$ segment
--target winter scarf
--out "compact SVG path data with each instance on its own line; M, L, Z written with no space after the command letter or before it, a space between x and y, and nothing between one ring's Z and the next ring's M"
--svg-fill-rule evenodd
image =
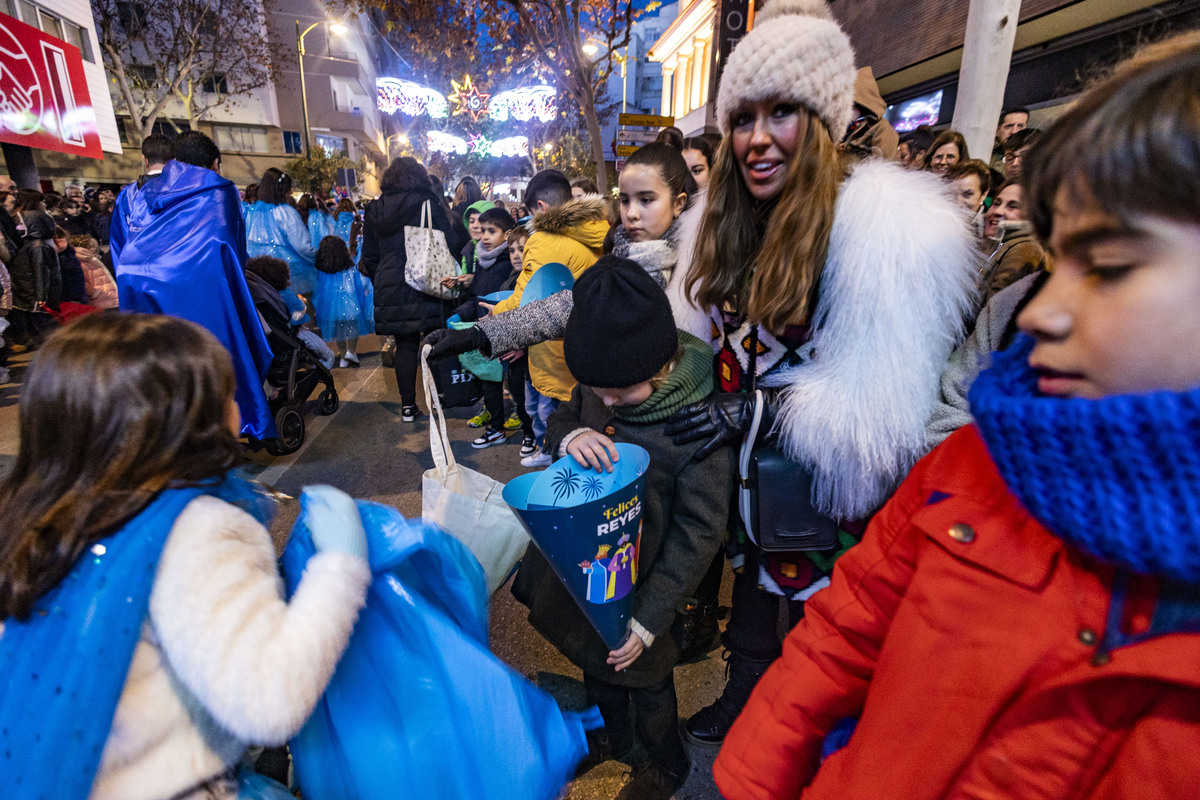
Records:
M486 270L492 267L500 256L507 252L509 246L507 240L491 250L487 250L481 242L477 242L475 246L475 260L477 265Z
M1036 375L1026 363L1034 341L1023 335L1008 351L995 355L993 365L979 376L970 393L970 407L990 453L1007 486L1033 515L1063 540L1097 558L1140 573L1200 584L1200 446L1200 390L1112 396L1096 400L1048 398L1037 394Z
M677 247L679 228L679 218L677 218L659 240L641 242L632 242L623 226L619 225L613 229L614 244L611 254L637 262L665 289L678 260Z
M613 406L613 413L622 420L634 423L655 423L664 421L677 411L687 405L705 398L713 392L712 365L713 361L711 347L685 331L678 331L681 355L666 381L643 402L632 407Z

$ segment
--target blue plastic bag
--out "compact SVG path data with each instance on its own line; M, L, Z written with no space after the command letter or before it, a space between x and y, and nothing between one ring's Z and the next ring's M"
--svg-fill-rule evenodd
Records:
M290 743L297 778L306 800L384 800L388 798L428 797L440 800L554 799L588 749L583 728L600 724L595 709L582 715L561 711L554 700L495 657L487 647L486 591L482 569L463 544L431 525L406 520L393 508L360 501L358 506L367 535L374 578L347 649L330 684L305 728ZM314 550L302 511L282 560L288 591L293 591Z

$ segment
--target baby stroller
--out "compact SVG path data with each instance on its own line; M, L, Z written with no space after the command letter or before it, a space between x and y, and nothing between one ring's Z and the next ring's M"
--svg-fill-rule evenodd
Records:
M331 372L299 337L299 326L293 326L283 299L279 292L259 276L247 270L246 277L251 296L268 329L268 341L275 355L267 374L267 383L279 391L269 402L278 432L278 438L265 440L261 444L273 455L287 455L295 452L303 445L305 434L305 421L300 409L319 384L325 387L316 400L319 414L330 415L338 409L339 399Z

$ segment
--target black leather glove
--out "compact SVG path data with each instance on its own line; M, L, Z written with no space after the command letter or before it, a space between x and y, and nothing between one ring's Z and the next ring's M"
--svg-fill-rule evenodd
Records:
M694 403L675 413L667 422L665 433L672 437L674 444L681 445L704 439L709 439L695 454L695 460L702 460L722 446L739 442L749 429L753 416L755 398L753 394L731 393L719 393ZM760 425L760 432L765 433L770 429L770 419L766 413Z
M432 363L446 357L466 353L487 345L488 341L485 335L475 327L460 330L446 329L435 330L425 337L422 344L431 346L432 349L428 356L428 361Z

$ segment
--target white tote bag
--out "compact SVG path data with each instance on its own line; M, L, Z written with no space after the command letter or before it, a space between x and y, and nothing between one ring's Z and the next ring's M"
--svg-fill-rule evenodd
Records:
M443 232L433 227L431 207L431 201L427 201L422 205L421 226L404 226L406 259L405 272L405 282L413 289L440 299L447 299L454 296L454 290L441 285L443 279L456 277L459 271L457 262L451 254Z
M487 476L457 464L447 435L445 419L426 357L429 347L424 347L421 356L423 384L426 403L430 413L430 444L435 467L424 472L422 490L422 516L425 521L435 524L464 543L482 564L485 573L489 595L499 588L509 576L528 546L529 536L512 510L502 498L503 484Z

